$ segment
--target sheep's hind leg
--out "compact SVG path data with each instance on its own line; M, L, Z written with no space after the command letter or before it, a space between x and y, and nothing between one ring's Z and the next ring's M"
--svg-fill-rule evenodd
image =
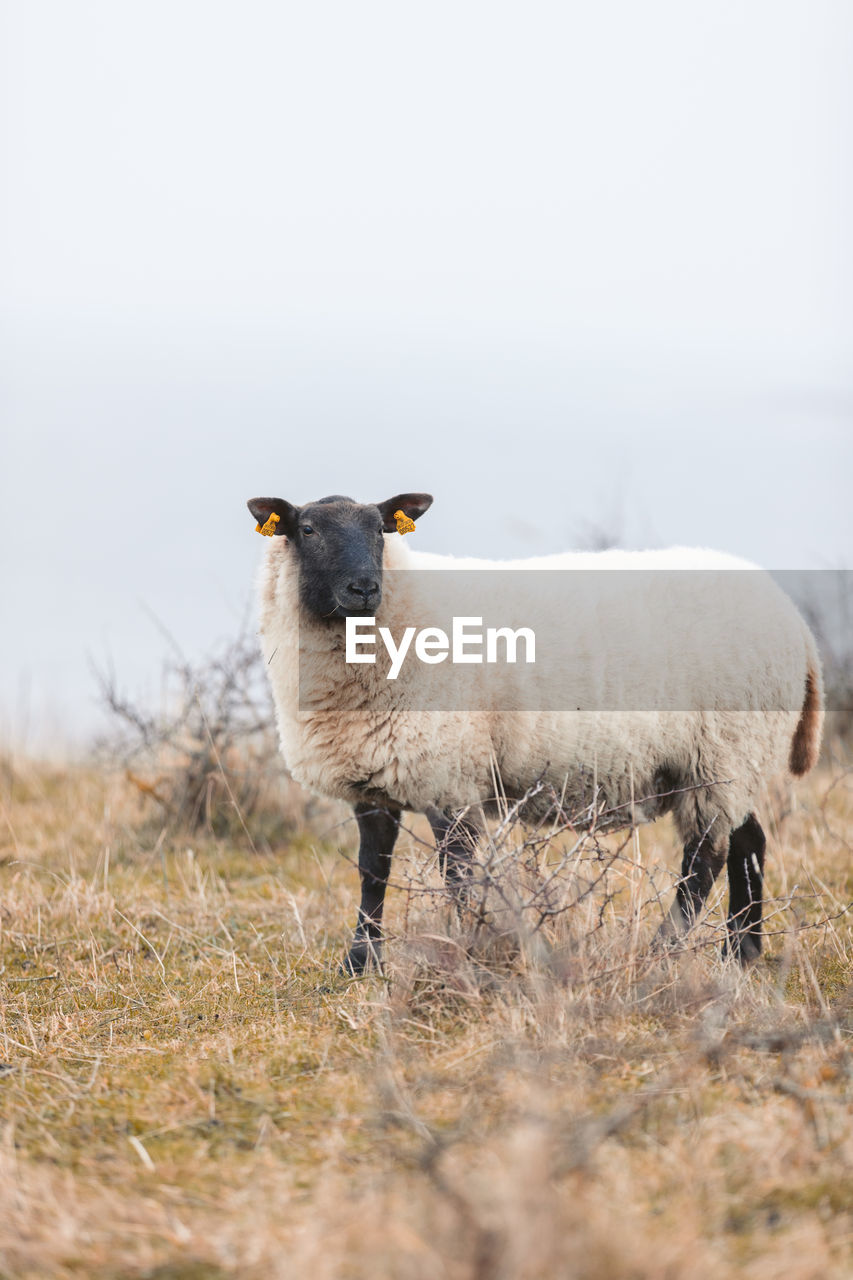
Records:
M676 897L668 917L659 929L656 939L657 944L673 944L694 925L704 907L712 887L726 860L727 843L721 846L719 833L714 838L709 831L693 837L685 843L682 865L682 874L676 889Z
M379 964L382 941L381 925L385 894L390 871L393 848L399 831L400 811L384 809L366 804L355 807L355 812L360 838L358 862L361 885L361 900L357 924L351 948L341 966L343 973L352 976L361 974L370 964Z
M434 809L428 809L427 816L433 831L442 867L445 885L452 893L458 909L464 903L465 891L471 879L473 856L479 837L477 825L462 813L449 813Z
M755 814L750 814L743 824L734 831L730 837L727 861L729 889L728 937L723 952L736 956L744 966L757 960L761 952L762 940L761 932L762 920L763 872L766 838Z

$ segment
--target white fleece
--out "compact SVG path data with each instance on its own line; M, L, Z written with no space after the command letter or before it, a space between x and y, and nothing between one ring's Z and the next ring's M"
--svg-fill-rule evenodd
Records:
M387 681L384 665L343 664L344 623L315 620L300 608L292 550L285 537L269 538L260 572L261 637L274 695L282 752L295 779L316 792L353 803L374 800L421 812L432 806L448 810L520 796L541 777L551 785L571 814L589 805L597 787L597 802L618 810L625 823L654 817L664 807L672 808L684 839L711 826L722 844L750 812L763 780L785 770L802 709L808 671L820 688L820 670L813 638L798 611L771 578L743 559L707 550L577 552L506 562L426 554L395 534L385 536L385 585L377 622L399 635L406 626L432 626L429 572L394 575L394 570L702 570L696 575L640 573L621 576L610 591L600 578L590 579L590 605L565 621L565 656L557 671L477 668L484 683L477 712L430 710L425 684L437 669L409 660L396 681ZM528 710L519 680L549 679L548 702L560 710ZM513 627L523 622L524 582L513 596ZM600 710L595 708L657 706L656 693L670 710ZM683 788L666 806L643 798ZM441 667L443 696L456 668ZM300 706L299 645L303 656Z

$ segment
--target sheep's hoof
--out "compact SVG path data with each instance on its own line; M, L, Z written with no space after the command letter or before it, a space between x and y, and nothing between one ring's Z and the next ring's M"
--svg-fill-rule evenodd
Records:
M653 937L651 944L652 952L658 954L669 954L679 949L684 943L686 930L677 926L669 915L664 920Z
M729 934L722 946L722 953L724 958L735 957L743 967L748 968L760 959L762 947L761 935L742 931L736 931Z
M344 976L349 978L361 976L371 968L380 968L380 942L367 938L356 937L348 953L340 965L339 972Z

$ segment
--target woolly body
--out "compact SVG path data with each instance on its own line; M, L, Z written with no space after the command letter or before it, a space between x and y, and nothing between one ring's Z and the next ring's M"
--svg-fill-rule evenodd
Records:
M490 670L476 712L430 710L424 696L424 667L414 661L391 683L383 665L345 665L343 621L318 619L300 606L295 555L286 538L269 539L260 573L261 635L274 695L282 752L295 779L316 792L354 804L369 802L420 812L433 808L447 812L519 797L542 778L572 814L603 805L613 826L652 818L671 808L683 835L717 828L722 841L748 817L763 781L789 767L801 774L813 765L820 739L822 708L820 669L813 639L798 611L771 578L744 560L708 551L574 553L504 562L442 556L416 551L394 534L385 537L386 586L376 620L397 635L407 626L432 626L430 570L702 570L700 574L621 573L611 592L596 574L594 608L565 621L565 663L550 673L552 706L594 708L663 705L674 710L519 710L518 669ZM442 668L442 681L454 680L454 667Z

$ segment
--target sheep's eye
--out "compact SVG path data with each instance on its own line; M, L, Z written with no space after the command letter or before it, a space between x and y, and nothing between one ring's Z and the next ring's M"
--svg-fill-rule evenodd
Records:
M303 535L310 535L315 532L313 528L309 525L304 525L300 528Z

